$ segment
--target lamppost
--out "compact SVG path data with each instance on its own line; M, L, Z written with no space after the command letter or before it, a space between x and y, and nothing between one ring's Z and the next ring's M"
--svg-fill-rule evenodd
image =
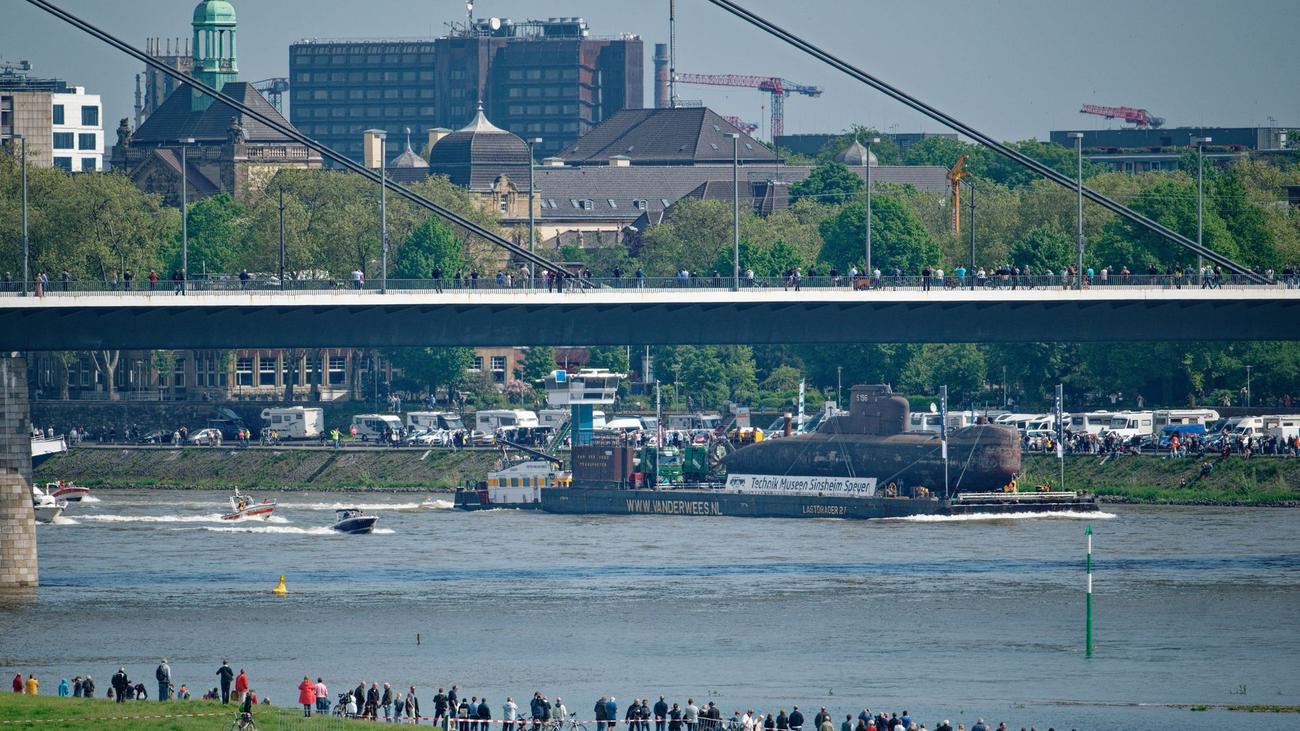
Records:
M26 134L19 133L12 136L20 140L22 205L21 220L23 251L23 295L27 296L28 292L30 251L29 247L28 224L28 187L27 164Z
M379 143L381 179L380 200L381 257L381 294L386 293L387 281L387 269L388 243L386 217L386 130L378 129L365 130L367 134L373 134ZM472 3L468 3L471 7L472 14Z
M970 271L968 274L973 280L976 263L975 244L976 235L975 233L976 221L976 201L975 199L976 187L974 179L968 176L965 178L970 192L970 202L971 212L969 224Z
M284 195L283 184L278 189L279 233L279 282L281 291L285 289L285 274L286 252L284 208Z
M843 409L842 398L842 366L837 366L837 408Z
M1251 404L1251 377L1252 365L1245 365L1246 373L1246 405L1248 408Z
M1084 272L1083 266L1084 248L1083 218L1082 171L1082 146L1083 132L1069 132L1068 137L1075 140L1077 160L1077 266L1076 289L1082 289Z
M874 270L872 264L872 195L873 191L871 155L871 145L881 142L879 137L871 137L866 140L866 157L864 161L866 169L866 208L865 275L870 279Z
M1198 248L1203 246L1203 147L1213 141L1209 136L1191 137L1191 142L1196 145L1198 157L1197 183L1198 187L1197 200L1197 242ZM1198 249L1197 270L1198 282L1203 283L1203 274L1204 266L1202 253Z
M728 133L727 136L733 140L733 284L732 291L738 291L740 279L739 260L739 208L738 155L739 133Z
M524 140L528 146L529 158L529 200L528 204L529 232L529 251L530 255L534 254L535 244L535 226L534 203L536 194L535 183L535 167L534 146L542 143L542 138L536 137ZM529 265L529 284L530 288L536 289L535 272L535 264L530 258Z
M181 152L182 189L181 193L182 221L182 258L180 275L181 295L187 294L188 288L188 199L187 154L188 147L195 144L195 138L183 138L179 140Z

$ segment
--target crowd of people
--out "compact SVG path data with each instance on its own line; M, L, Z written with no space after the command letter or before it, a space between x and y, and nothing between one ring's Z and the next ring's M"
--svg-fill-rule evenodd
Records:
M574 731L576 723L596 731L652 731L687 731L1008 731L1006 723L990 726L981 718L969 727L943 720L930 727L907 712L874 712L867 707L838 721L824 705L809 719L797 705L772 711L734 710L728 717L715 701L697 703L689 697L683 702L670 702L661 694L656 702L634 696L624 708L613 694L601 696L591 708L590 716L567 707L563 699L535 691L525 704L508 697L497 707L485 696L465 693L458 685L438 688L423 708L415 685L402 686L376 680L363 680L341 692L333 702L324 678L305 675L297 687L304 718L322 714L388 723L429 724L444 731L544 731ZM258 707L271 705L268 697L259 697L243 667L236 671L226 659L216 671L217 684L201 696L204 701L237 705L245 718L251 718ZM104 697L119 702L148 700L146 684L131 681L123 665L113 676ZM154 671L159 701L190 700L188 685L175 686L169 662L164 657ZM60 681L59 697L97 698L93 677L80 675ZM41 682L33 675L18 674L13 677L13 692L39 696Z

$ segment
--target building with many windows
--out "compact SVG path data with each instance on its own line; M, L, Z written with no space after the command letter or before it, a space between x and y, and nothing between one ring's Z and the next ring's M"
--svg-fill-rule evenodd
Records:
M540 137L539 155L560 151L621 109L640 109L643 105L642 41L637 37L594 38L581 17L515 22L508 19L482 20L436 39L348 40L305 39L290 46L291 121L303 132L362 163L361 135L368 128L388 131L387 158L400 154L403 129L411 128L419 135L431 128L459 129L472 119L479 104L499 126L522 137Z
M1288 132L1287 128L1267 127L1232 128L1218 127L1163 128L1130 128L1095 130L1081 130L1083 157L1112 171L1130 173L1180 169L1184 153L1196 147L1192 139L1207 137L1212 140L1204 149L1206 161L1221 165L1253 153L1288 149ZM1069 136L1075 131L1060 130L1049 133L1051 143L1073 148L1076 142Z
M61 80L31 78L15 69L7 68L0 76L0 139L13 140L20 136L26 138L29 160L33 165L61 168L68 171L100 171L104 169L104 136L102 120L102 103L99 95L87 93L83 87L71 86Z

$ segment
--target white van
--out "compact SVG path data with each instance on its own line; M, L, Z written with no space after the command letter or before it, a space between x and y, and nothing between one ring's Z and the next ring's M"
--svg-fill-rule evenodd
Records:
M1109 411L1094 411L1072 416L1068 423L1072 431L1089 434L1099 434L1109 427L1115 414Z
M494 433L496 429L501 428L536 427L541 426L535 412L524 410L485 410L476 412L475 430L490 434Z
M570 410L566 409L544 409L538 412L539 425L545 427L551 427L557 429L570 418Z
M386 432L400 432L402 428L402 421L396 415L378 414L361 414L353 417L351 425L355 430L356 436L371 439L381 439Z
M1110 425L1102 434L1113 434L1127 441L1136 437L1148 436L1153 434L1153 414L1149 411L1125 411L1114 414Z
M261 417L266 423L266 428L278 432L281 439L314 439L320 436L324 427L323 409L297 406L282 408L265 408L261 413Z
M921 411L911 413L909 417L909 422L908 431L913 432L929 432L938 433L942 422L941 415L936 412Z
M1212 409L1183 409L1179 410L1158 410L1153 412L1153 433L1160 433L1165 426L1187 424L1202 424L1208 428L1220 419L1219 413Z
M422 411L414 411L406 413L406 427L411 430L456 430L464 428L460 415L454 412Z
M1278 415L1276 424L1267 428L1266 431L1267 436L1273 437L1284 440L1289 440L1300 435L1300 416L1296 415Z

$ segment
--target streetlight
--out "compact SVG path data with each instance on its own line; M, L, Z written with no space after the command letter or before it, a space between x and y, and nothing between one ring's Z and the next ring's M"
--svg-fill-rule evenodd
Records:
M733 284L732 291L738 291L740 279L739 260L739 208L738 155L739 133L729 133L725 135L733 140Z
M279 282L281 291L285 289L285 270L286 254L285 231L284 208L284 190L282 184L278 191L279 196L278 200L279 222Z
M843 409L841 389L842 391L842 366L837 366L837 408Z
M182 258L180 276L181 294L186 295L188 288L188 189L187 166L187 153L188 147L195 144L196 140L192 138L183 138L179 140L181 153L182 189L181 193L182 221Z
M22 205L21 219L22 223L23 265L23 295L27 296L28 292L29 270L28 205L28 187L27 164L26 134L17 133L12 136L20 140Z
M386 293L388 244L386 217L386 130L378 129L369 129L365 133L374 135L379 142L380 151L381 173L380 217L381 239L381 294ZM470 7L472 12L472 3L469 3Z
M1075 141L1077 157L1077 274L1076 289L1082 289L1084 272L1083 267L1084 245L1083 219L1082 170L1082 146L1083 132L1070 132L1067 136Z
M1207 136L1191 137L1191 142L1196 145L1198 157L1198 165L1197 182L1198 186L1197 209L1197 244L1199 249L1203 246L1203 151L1204 145L1211 143L1213 138ZM1198 249L1197 270L1198 281L1203 282L1203 276L1204 266L1202 253Z
M533 256L535 245L535 229L534 202L536 194L535 183L535 169L534 146L542 143L543 139L539 137L525 139L529 153L529 199L528 206L529 228L529 253ZM535 272L535 264L530 258L529 265L529 284L530 288L536 289Z
M975 198L976 186L972 177L968 176L965 178L970 192L970 200L971 212L969 224L970 274L973 290L974 273L976 265L975 242L976 237L975 233L976 221L976 202Z
M1246 365L1246 405L1248 408L1251 404L1251 375L1252 365Z
M866 139L866 147L867 153L864 161L866 168L866 234L865 249L866 257L864 274L870 278L873 272L872 261L872 194L873 190L871 156L871 146L881 141L879 137L871 137Z

